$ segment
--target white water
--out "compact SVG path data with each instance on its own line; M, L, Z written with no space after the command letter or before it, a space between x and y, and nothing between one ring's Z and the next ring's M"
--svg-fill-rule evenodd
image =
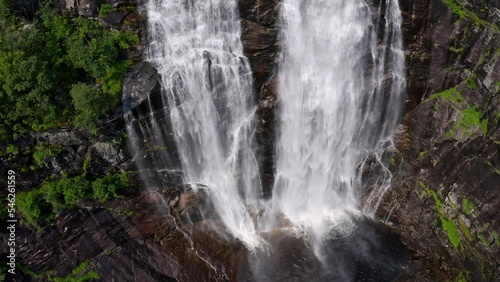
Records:
M347 233L351 225L345 223L349 213L355 213L360 210L359 191L361 184L358 167L369 151L379 155L392 136L400 115L405 84L401 32L401 18L397 1L390 0L386 10L387 23L383 25L385 35L381 43L377 38L377 23L373 23L370 8L364 0L285 0L282 13L283 28L282 32L283 58L279 74L280 112L280 128L277 149L276 183L274 188L273 207L275 213L281 213L295 225L311 228L314 234L320 238L327 234L332 226L341 222ZM393 83L387 87L384 82L390 79ZM376 210L376 205L371 205L368 211Z
M240 41L240 26L236 0L149 0L147 4L150 41L149 56L161 75L163 87L162 104L170 118L185 181L195 189L205 189L228 232L245 243L251 249L263 244L259 232L289 223L313 236L316 241L324 240L330 232L347 234L353 226L351 218L353 214L373 214L390 183L391 174L388 170L381 174L365 206L361 206L359 198L362 187L360 168L371 154L383 165L384 149L391 144L392 135L400 118L405 84L400 11L396 0L387 0L387 7L372 11L364 0L284 0L281 13L281 33L282 57L279 73L279 136L276 146L276 179L271 200L262 201L257 161L253 153L252 135L255 127L256 103L252 89L252 75ZM150 126L141 128L142 136L153 136L161 147L166 135L162 127L164 122L149 112ZM157 171L165 171L165 161L153 160ZM257 209L265 209L261 218L251 218ZM373 14L385 14L385 18L377 17Z
M240 27L236 1L230 0L150 0L147 6L149 18L149 32L152 39L149 58L156 66L163 79L164 98L169 106L171 120L184 175L185 182L196 184L192 188L205 187L219 216L230 233L243 241L251 248L260 242L247 206L258 199L261 193L257 163L252 151L251 136L254 131L256 103L252 89L252 76L248 61L244 56L240 36Z

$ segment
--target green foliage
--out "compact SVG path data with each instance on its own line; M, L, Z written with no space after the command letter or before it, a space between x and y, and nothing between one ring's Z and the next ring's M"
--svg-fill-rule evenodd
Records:
M482 19L476 14L464 7L461 3L456 1L457 0L442 0L444 4L448 6L452 12L458 16L462 19L470 20L472 23L478 26L486 26L490 25L486 21Z
M446 234L449 240L455 249L457 249L460 243L460 239L457 227L454 224L452 219L449 219L444 217L440 217L442 225L442 227Z
M79 127L86 129L90 132L96 133L96 125L98 118L104 114L109 108L109 97L101 93L96 86L90 86L83 83L79 83L72 86L70 93L76 111L75 124Z
M450 48L449 46L449 50L456 53L461 54L462 54L463 50L464 52L464 47L461 47L459 48L451 46Z
M435 203L435 208L441 222L441 225L449 240L453 247L457 250L460 243L460 238L458 229L455 225L453 221L446 212L443 204L438 194L433 190L429 188L421 181L417 182L424 190L426 194L434 199ZM465 231L466 232L469 230Z
M60 212L64 209L69 209L74 208L76 203L80 200L90 199L93 198L103 202L118 196L118 192L128 186L128 181L126 173L109 175L93 180L95 181L88 180L84 174L74 177L69 177L65 174L58 180L44 182L40 188L25 192L18 193L16 204L26 223L38 229L46 222L50 222L54 217L54 215Z
M446 139L457 135L458 130L462 131L461 132L462 136L459 136L461 140L469 138L475 131L475 126L480 127L478 128L482 130L482 134L486 134L488 131L488 121L485 119L481 120L482 113L478 111L477 106L473 106L460 112L461 118L456 122L451 131L446 133Z
M460 230L464 236L467 240L472 241L473 239L469 229L464 221L459 218L458 219L458 226Z
M7 26L11 25L15 23L15 19L12 17L11 16L12 7L11 2L10 0L0 0L0 26Z
M126 188L128 185L128 180L126 174L122 173L117 175L109 175L104 177L100 179L95 180L92 185L93 193L93 198L100 201L100 202L104 202L110 199L118 196L116 191Z
M19 152L18 148L16 148L18 147L12 144L10 144L6 146L6 150L7 154L17 155Z
M95 111L86 111L89 116L76 118L71 110L72 98L69 93L72 86L95 80L102 88L88 86L109 96L100 107L109 109L118 98L121 91L121 79L131 63L122 56L125 50L138 42L138 38L134 33L106 28L97 21L80 17L73 19L66 15L60 15L47 4L44 4L32 25L23 26L17 18L11 14L7 0L0 0L0 100L0 140L11 140L31 131L40 131L66 124L73 121L80 125L84 124L84 128L95 128ZM75 115L82 115L81 111L77 110ZM94 125L89 125L92 120Z
M85 158L83 164L83 172L86 173L87 173L88 169L89 166L92 158L92 155L89 153L88 152L85 156Z
M438 213L441 213L443 209L443 205L439 197L435 191L429 188L421 181L418 181L419 185L423 188L427 195L433 198L435 202L435 208Z
M40 190L32 190L34 191L24 192L18 193L16 199L16 204L19 212L23 214L24 221L30 225L34 227L39 228L40 227L40 223L42 219L41 202L42 198L42 194Z
M94 281L100 278L98 271L91 270L90 261L86 260L81 263L72 270L70 274L64 277L52 277L52 271L47 271L43 273L38 273L27 267L21 264L18 265L20 270L24 273L34 278L41 281L60 282L83 282Z
M442 99L448 101L449 101L455 104L459 104L463 102L464 100L459 90L455 87L443 91L432 95L431 95L430 99Z
M474 75L471 75L467 80L467 88L470 90L476 90L478 86L477 87L476 79L477 81L477 77L474 73Z
M464 211L467 215L471 215L474 209L475 209L475 204L468 200L469 199L464 198L462 202Z
M126 70L131 62L118 60L121 52L138 42L138 36L132 33L114 31L101 28L99 23L81 18L77 18L74 22L76 30L67 38L68 54L68 60L75 66L84 70L94 78L99 80L103 83L103 92L118 95L121 90L121 80Z
M460 272L457 278L457 281L460 282L467 282L467 279L462 272Z
M500 91L500 81L498 81L494 83L492 88L494 93L499 93Z
M107 16L113 9L112 10L112 5L105 3L107 4L102 4L99 10L99 17L101 17L102 18Z
M480 234L478 234L478 237L482 243L485 247L490 247L490 242L484 235Z
M499 235L497 231L493 231L492 234L493 237L495 241L495 244L498 246L500 246L500 239Z
M36 146L34 151L33 154L33 158L39 167L43 165L45 161L48 157L56 155L60 150L61 149L52 147L48 148L41 146Z
M68 276L64 277L55 277L53 278L49 277L48 281L57 282L82 282L93 281L99 278L99 273L96 271L90 271L86 272L88 269L90 264L89 260L86 260L79 265L74 269L72 271Z
M50 182L46 182L42 185L41 189L44 193L46 201L51 204L54 213L60 212L64 208L72 208L79 199L84 199L86 195L86 191L90 185L83 175L78 176L73 178L68 178L67 175L63 175L63 177L59 180Z

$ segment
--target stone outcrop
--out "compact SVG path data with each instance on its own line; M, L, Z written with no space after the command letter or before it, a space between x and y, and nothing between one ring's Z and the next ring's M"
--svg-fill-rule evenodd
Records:
M406 245L414 251L413 260L421 262L423 268L411 271L397 281L457 281L494 281L500 279L500 221L497 213L500 208L500 70L499 1L414 0L400 2L403 11L405 44L408 72L408 100L406 104L406 114L398 131L397 146L401 156L393 159L394 184L383 200L377 215L399 234ZM53 276L65 277L83 261L91 261L86 272L96 270L103 281L129 281L134 278L141 281L202 281L208 277L215 281L244 279L245 271L239 273L247 255L241 243L231 239L224 243L200 217L199 206L209 204L203 201L204 197L188 189L179 189L173 184L158 190L145 190L137 175L133 187L118 199L107 203L80 201L76 209L58 214L53 225L38 233L21 224L18 235L20 241L19 260L26 268L44 277L50 270ZM19 173L18 191L33 189L52 174L81 174L86 166L87 173L96 177L115 172L133 169L133 163L123 135L125 123L118 107L110 117L100 122L98 136L92 136L77 130L66 129L26 136L18 140L18 152L0 158L0 172L5 176L7 170L13 168ZM273 180L273 155L277 124L275 112L278 104L276 71L279 54L279 0L239 0L243 45L254 74L255 98L259 102L258 114L259 122L256 136L260 151L262 181L266 196L270 196ZM147 99L156 99L160 93L160 77L152 65L142 61L146 38L145 29L146 17L142 11L126 8L137 6L137 1L52 0L53 4L69 13L95 18L112 27L125 25L140 32L143 43L130 51L128 57L136 63L127 74L124 83L124 94L135 98L124 102L125 111L141 108ZM32 18L39 4L35 1L19 1L19 10L26 19ZM32 155L35 148L52 149L38 164ZM114 10L99 18L99 6L109 3ZM22 281L30 281L26 271L16 276ZM284 247L296 243L283 241ZM7 252L3 244L0 253ZM1 240L7 235L0 233Z
M379 211L381 219L389 215L388 221L411 248L435 270L434 279L440 280L481 281L495 281L500 278L500 241L499 237L500 221L497 215L500 205L500 130L498 122L500 111L500 55L497 50L500 43L498 1L454 1L418 0L409 2L401 1L404 17L404 29L408 72L409 92L405 115L398 137L398 148L403 155L403 160L397 160L400 168L394 171L396 178Z
M242 39L244 51L250 62L254 78L254 87L258 102L258 115L259 121L256 133L256 140L260 151L256 153L260 159L260 169L262 185L266 197L270 197L273 181L274 183L274 144L276 136L276 118L275 113L278 101L277 94L277 79L276 74L279 55L278 32L277 26L279 18L279 0L240 0L239 5L241 18L242 32Z

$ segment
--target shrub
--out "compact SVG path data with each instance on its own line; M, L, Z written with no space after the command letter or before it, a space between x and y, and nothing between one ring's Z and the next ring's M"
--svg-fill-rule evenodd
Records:
M40 222L42 214L40 206L40 201L42 196L39 190L32 190L34 191L24 192L18 193L16 199L16 204L18 209L23 215L25 221L30 225L35 227L39 227Z
M102 4L99 10L99 17L103 18L104 17L105 17L113 10L111 5L106 3L107 4Z
M25 222L34 227L40 228L45 220L52 220L55 214L59 213L64 209L69 209L74 208L75 204L80 200L93 198L103 202L118 196L118 191L128 187L128 181L126 173L109 175L92 181L85 178L85 174L74 177L70 177L63 175L61 179L53 181L45 181L40 188L27 192L22 192L18 194L17 203L19 210L23 215Z
M66 15L61 15L49 6L48 1L42 7L32 25L21 27L20 21L12 14L7 0L0 0L0 100L0 141L14 139L27 132L45 130L74 120L78 126L95 130L96 114L102 114L106 111L87 110L87 106L81 107L76 111L68 110L72 103L71 86L86 83L91 80L100 81L101 89L90 86L94 92L103 92L114 99L99 99L99 107L109 109L118 98L121 91L121 82L125 72L131 63L123 57L123 51L138 42L138 37L132 33L106 28L97 21L80 17L72 19Z
M73 104L76 110L75 123L77 126L88 130L95 133L96 129L96 124L100 116L104 114L109 108L109 103L110 97L102 94L96 86L91 86L83 83L79 83L72 86L70 93L73 101Z
M33 158L38 166L42 166L48 157L56 155L60 150L59 148L48 148L41 146L36 146L33 153Z
M100 201L100 202L104 202L110 199L118 196L116 191L126 188L128 185L128 180L126 174L122 173L117 175L109 175L99 179L95 180L92 185L93 193L93 198Z

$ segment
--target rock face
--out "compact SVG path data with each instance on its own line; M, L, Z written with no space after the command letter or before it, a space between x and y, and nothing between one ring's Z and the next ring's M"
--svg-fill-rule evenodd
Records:
M242 29L242 39L244 51L250 62L254 78L254 86L258 101L259 106L258 111L259 122L256 133L257 144L260 151L256 153L260 159L260 167L262 186L266 197L270 195L274 177L274 143L276 136L276 120L275 113L278 101L277 94L277 79L276 75L278 59L278 31L277 26L279 15L279 0L240 0L239 5Z
M401 1L405 20L404 29L408 70L409 90L407 109L398 137L398 148L404 157L395 171L396 180L378 212L381 219L389 215L388 221L402 237L404 241L435 269L435 279L441 280L494 281L500 278L499 266L500 262L500 220L497 214L500 207L500 130L498 122L500 115L500 54L497 49L500 44L498 1L457 1L418 0L409 2Z
M408 247L415 251L414 260L423 262L423 272L403 277L400 281L494 281L500 279L500 218L496 215L500 207L500 60L499 45L500 2L492 0L414 0L401 2L404 18L404 29L409 86L406 114L398 131L397 146L400 153L393 161L394 184L383 200L377 215L397 232ZM52 270L52 276L64 277L85 260L91 262L85 271L98 270L101 281L129 281L134 278L141 281L234 281L241 277L238 272L247 255L241 243L228 239L223 242L205 223L199 211L199 205L206 205L202 196L186 189L179 189L172 183L160 189L145 190L137 175L134 187L118 200L105 203L79 201L77 209L58 214L55 224L37 233L23 225L19 227L19 260L28 269L42 275ZM52 174L81 174L86 166L88 174L98 177L108 173L133 169L134 165L123 135L125 123L118 108L111 117L100 122L97 138L76 130L65 129L23 137L18 142L19 152L0 159L0 172L5 176L7 170L13 168L19 173L19 191L32 189ZM279 0L239 0L243 45L254 74L255 95L259 103L258 113L259 121L256 136L260 150L262 182L267 197L271 194L273 179L273 157L276 128L275 112L278 104L276 71L279 54L278 24ZM115 27L127 23L131 29L138 30L145 45L145 15L140 11L127 11L124 7L137 5L137 1L52 0L53 4L69 13L97 18L105 24ZM124 80L124 96L135 99L124 99L124 110L139 111L147 99L156 99L160 93L160 77L152 65L143 61L144 45L139 45L128 54L135 63ZM19 10L27 20L35 14L39 1L19 1ZM50 148L50 154L37 163L31 151ZM109 3L114 11L99 19L99 6ZM24 270L17 278L21 281L44 280L29 277ZM6 246L1 245L0 253L7 253ZM0 233L0 239L4 240L8 234ZM0 182L4 187L6 177L1 177Z

